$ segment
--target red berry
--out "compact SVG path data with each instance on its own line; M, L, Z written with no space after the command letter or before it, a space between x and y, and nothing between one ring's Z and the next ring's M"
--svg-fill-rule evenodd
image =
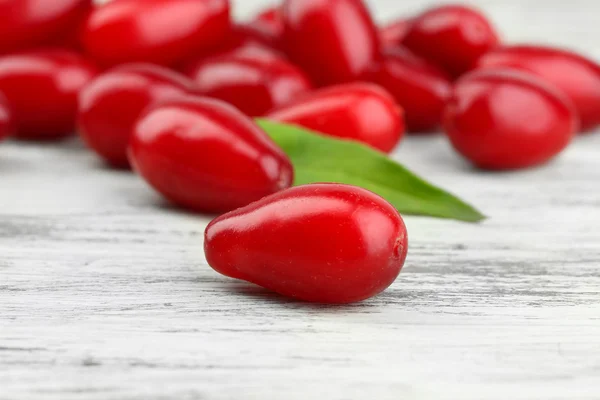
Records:
M97 69L90 63L78 54L66 50L54 49L44 49L0 57L0 90L5 96L14 115L15 123L15 136L22 139L53 139L74 133L77 108L77 98L79 91L89 83L97 73Z
M186 62L183 63L184 67L192 62L212 57L241 52L243 52L247 49L259 49L281 58L287 58L282 49L280 38L271 33L268 29L260 26L255 26L248 24L239 24L232 27L232 30L225 40L218 46L203 52L195 52L192 57L187 57Z
M379 40L377 30L365 5L362 0L285 0L283 7L283 15L285 27L284 40L289 57L307 72L314 82L321 86L360 80L369 77L379 55Z
M165 68L150 64L125 64L101 75L94 80L79 94L79 116L78 120L80 134L89 147L113 166L120 167L128 167L127 149L134 124L145 109L160 102L180 97L194 90L193 82L185 77Z
M77 20L75 24L73 24L69 30L63 33L63 35L56 40L53 41L53 46L56 47L67 49L80 53L85 53L82 41L82 34L89 16L94 9L94 7L90 4Z
M193 65L210 58L222 56L239 55L244 57L251 56L256 56L256 54L260 54L261 56L279 59L286 59L285 54L270 47L265 46L255 42L246 42L237 47L220 49L220 50L207 56L201 56L194 59L190 62L185 63L181 69L185 72L187 70Z
M256 48L198 61L190 65L185 71L195 82L199 93L225 101L235 106L241 111L250 116L260 116L272 109L287 104L301 94L310 91L312 87L306 75L297 67L285 60Z
M1 140L10 135L14 133L14 122L12 112L7 102L5 97L0 93L0 140Z
M426 132L434 130L440 126L444 106L452 91L452 86L449 76L439 68L405 49L398 47L398 48L385 51L376 82L389 91L394 97L397 103L404 109L407 128L411 132Z
M277 6L278 7L272 7L265 10L258 14L252 23L252 24L256 26L260 26L268 28L275 34L279 35L283 33L284 27L282 17L281 7Z
M266 118L281 122L295 124L330 136L359 141L387 153L391 151L399 142L402 138L404 133L404 124L401 110L395 103L391 95L377 85L363 83L356 83L333 86L310 93L287 105L268 114Z
M379 30L380 43L383 48L392 48L400 46L404 40L412 24L413 20L411 19L398 19L385 26Z
M579 125L573 105L559 90L532 75L507 69L477 71L466 75L458 81L445 112L445 128L454 147L464 156L480 168L498 170L524 168L547 162L561 152L570 142Z
M288 158L253 121L231 106L223 102L207 98L189 98L166 102L152 108L141 117L134 129L130 144L130 158L135 169L159 192L175 204L200 212L222 212L241 207L290 186L293 181L293 168Z
M581 118L581 130L589 130L600 125L600 66L593 61L571 51L543 46L511 46L496 49L480 58L477 64L477 68L500 67L506 67L526 71L536 75L551 83L563 91L573 102Z
M400 214L384 199L362 188L338 184L314 184L291 188L224 215L211 222L205 232L205 253L209 265L223 275L251 282L283 295L306 301L325 303L350 303L364 300L380 293L393 283L402 269L407 255L408 243L406 228Z
M443 68L453 76L457 77L469 70L475 63L480 56L498 45L499 39L494 29L488 20L482 14L475 10L464 6L456 5L445 5L430 9L415 19L404 40L403 44L412 51Z
M231 50L250 45L255 45L264 47L279 51L282 46L280 42L281 38L276 35L267 28L265 28L259 25L243 24L238 24L232 28L232 31L228 38L221 48L221 52Z
M51 0L47 1L33 0L1 0L0 5L0 54L13 52L41 46L59 44L68 34L72 34L91 6L91 0Z
M230 29L229 11L230 13L229 0L208 0L204 1L190 0L118 0L99 7L90 15L83 33L83 42L87 52L100 63L107 66L129 62L146 62L164 65L174 65L195 53L200 53L218 46L226 37Z

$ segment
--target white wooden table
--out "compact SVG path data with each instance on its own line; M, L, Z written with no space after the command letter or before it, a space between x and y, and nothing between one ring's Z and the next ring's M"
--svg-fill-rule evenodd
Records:
M77 142L43 145L8 142L0 144L0 399L99 399L161 400L166 399L449 399L548 400L600 399L600 134L580 137L558 161L542 168L510 174L479 173L469 168L450 149L443 137L410 138L394 156L417 172L479 206L491 219L480 225L407 216L411 244L407 265L397 282L383 295L361 304L341 307L314 306L282 299L253 286L221 277L206 265L202 250L202 233L209 219L185 214L168 207L134 175L108 170ZM481 0L509 40L547 40L585 50L600 60L599 6L596 0L557 1ZM419 1L372 1L381 18L418 9ZM247 14L259 1L242 0Z

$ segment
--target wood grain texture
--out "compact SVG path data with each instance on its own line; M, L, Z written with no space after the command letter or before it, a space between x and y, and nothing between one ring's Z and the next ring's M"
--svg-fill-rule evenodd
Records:
M407 216L411 244L407 264L400 278L385 294L361 304L341 307L316 306L286 300L250 285L224 278L207 267L202 251L202 232L210 218L184 214L165 205L141 180L131 174L108 170L76 141L45 145L8 142L0 145L0 400L61 399L117 400L208 399L443 399L600 400L600 135L581 136L558 161L534 170L500 175L473 171L453 153L443 137L409 138L394 157L425 177L479 206L491 219L480 225ZM600 7L595 0L547 1L480 1L511 40L544 39L579 48L600 57L597 17ZM379 18L416 10L422 1L373 0ZM250 13L259 2L244 0L240 14Z

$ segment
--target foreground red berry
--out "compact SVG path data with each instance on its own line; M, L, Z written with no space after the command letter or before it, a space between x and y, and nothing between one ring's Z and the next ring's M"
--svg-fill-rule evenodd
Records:
M117 0L100 6L89 16L83 34L83 43L87 52L98 62L106 66L129 62L146 62L164 65L172 65L177 64L196 52L200 53L218 46L226 37L230 30L229 9L229 0L209 0L205 1L185 0Z
M10 135L13 134L14 126L14 122L11 110L4 96L0 92L0 140L1 140Z
M130 157L134 167L146 181L169 200L183 207L200 212L223 212L244 206L263 197L289 187L293 181L293 168L288 158L253 121L232 106L220 101L207 98L189 98L166 102L152 108L140 118L134 129L130 145Z
M409 132L431 132L440 126L443 110L452 90L452 86L449 76L436 66L416 56L407 50L399 47L397 49L385 50L376 81L393 95L397 103L404 109L407 128Z
M523 168L545 163L557 155L568 145L580 125L572 104L566 96L557 89L532 75L513 71L509 69L475 71L458 80L445 112L445 126L447 134L455 148L475 165L483 169L501 170Z
M285 27L284 39L287 51L291 59L305 70L316 84L321 86L348 82L367 78L379 55L379 40L377 30L366 7L361 0L286 0L283 5L283 16Z
M91 0L49 0L45 1L35 0L1 0L0 5L0 54L19 51L45 45L57 45L68 36L75 34L78 26L91 6Z
M79 114L78 119L79 131L86 144L110 164L116 167L129 167L127 152L130 137L134 124L145 109L160 102L181 97L194 90L193 82L185 77L165 68L149 64L125 64L99 76L93 81L79 94Z
M581 119L581 130L590 130L600 125L600 66L591 60L567 50L541 46L510 46L499 48L484 55L477 63L478 68L508 67L533 73L559 88L574 102Z
M402 111L396 104L390 94L378 86L364 83L354 83L334 86L318 90L301 97L288 105L272 111L265 117L272 120L298 125L314 131L335 137L359 141L381 151L388 153L397 145L404 135L404 122L402 116Z
M396 279L404 264L407 253L408 243L406 228L400 215L387 201L369 191L356 187L337 184L315 184L292 188L265 198L248 206L224 215L211 222L205 232L205 253L209 265L221 274L254 283L282 295L306 301L325 303L351 303L367 299L382 292Z
M272 109L286 104L300 95L311 90L312 86L305 74L297 67L285 60L259 48L247 48L246 50L202 60L192 64L185 69L186 74L195 81L198 93L225 101L235 106L247 115L252 116L260 116Z
M5 96L14 115L15 125L15 137L23 139L53 139L74 133L77 109L77 98L80 91L85 86L94 78L97 73L96 67L76 53L65 50L55 49L34 50L0 58L0 90Z
M438 65L456 78L471 69L478 58L498 45L499 38L491 24L482 14L475 10L464 6L456 5L445 5L430 9L421 15L415 18L402 44L415 53Z
M382 48L395 48L400 46L404 40L408 32L412 25L413 19L403 19L405 18L393 21L379 30L379 35Z

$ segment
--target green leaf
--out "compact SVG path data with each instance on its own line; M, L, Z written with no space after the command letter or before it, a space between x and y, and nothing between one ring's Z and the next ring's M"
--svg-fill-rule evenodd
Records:
M369 190L385 198L402 213L460 220L470 222L477 222L486 218L473 207L443 190L428 183L411 172L401 165L390 159L386 155L357 142L332 138L299 127L274 122L258 118L258 123L277 144L288 154L295 168L295 184L300 185L321 182L334 182L355 185Z

